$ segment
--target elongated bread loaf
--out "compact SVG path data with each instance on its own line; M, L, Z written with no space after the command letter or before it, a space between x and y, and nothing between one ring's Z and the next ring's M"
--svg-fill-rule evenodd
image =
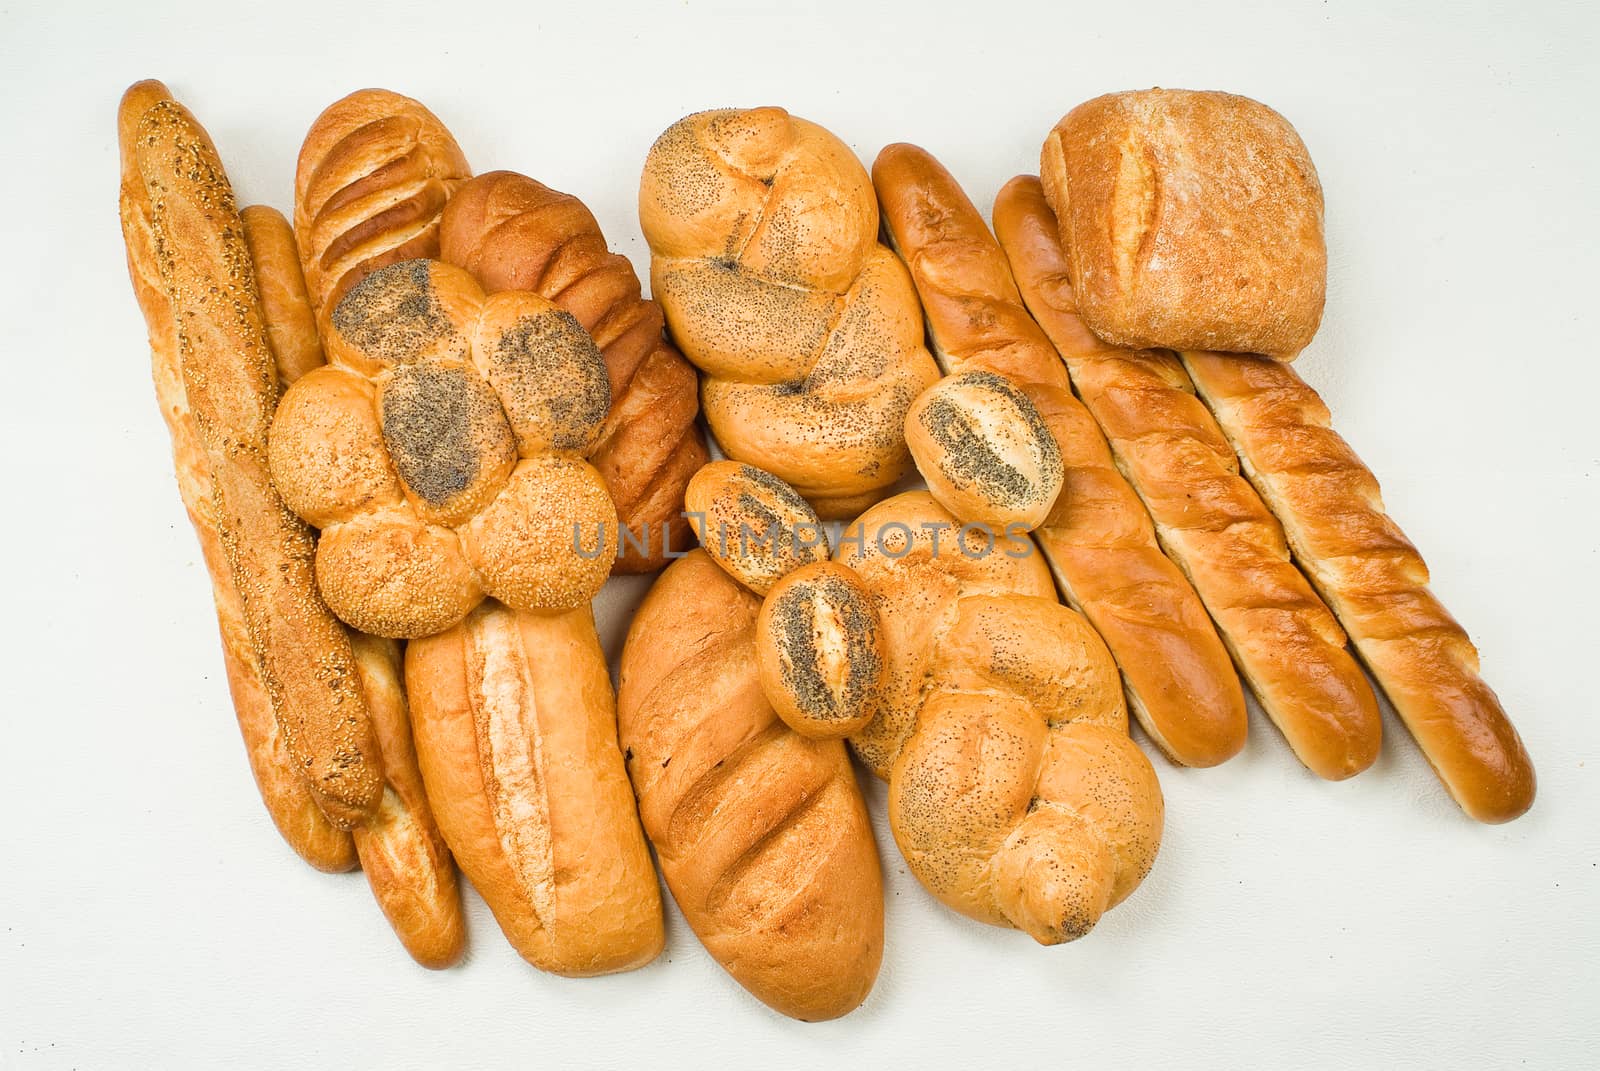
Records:
M364 88L336 102L321 113L308 132L298 158L295 180L294 230L314 311L321 317L366 274L391 263L439 256L439 223L444 206L454 189L471 176L469 166L449 130L420 102L386 90Z
M1239 470L1233 450L1202 403L1175 355L1161 351L1120 350L1095 338L1078 315L1055 222L1036 178L1019 176L1003 187L994 209L995 228L1028 307L1065 361L1077 392L1101 426L1121 468L1149 510L1164 548L1183 570L1208 608L1243 677L1302 762L1321 777L1337 780L1363 771L1376 759L1382 740L1377 702L1335 618L1291 560L1282 529Z
M987 372L1006 377L1030 399L1057 444L1066 471L1063 487L1034 535L1068 604L1081 611L1105 640L1119 666L1129 707L1157 745L1177 763L1210 767L1241 750L1248 726L1239 681L1202 603L1179 569L1162 553L1146 509L1117 467L1095 419L1074 396L1056 350L1026 310L1002 251L969 198L939 162L921 148L903 144L886 147L874 163L873 175L890 241L908 265L924 306L932 352L948 374Z
M1180 355L1193 382L1237 452L1245 473L1281 522L1294 556L1351 636L1357 650L1454 799L1473 819L1499 823L1518 817L1532 805L1536 776L1527 753L1495 694L1479 675L1478 654L1466 633L1428 588L1429 573L1419 553L1385 511L1376 479L1330 424L1330 414L1318 395L1287 365L1263 358L1193 352Z
M438 823L459 865L487 902L510 943L530 964L557 974L581 976L628 970L652 961L664 945L664 930L658 887L618 746L613 689L588 605L562 614L521 613L488 600L450 631L408 644L405 669L418 759Z
M305 374L324 364L325 360L291 225L281 213L267 206L256 205L244 208L240 213L245 238L255 270L261 312L280 381L285 386L291 385Z
M622 655L617 721L641 815L669 888L688 922L712 956L757 998L787 1016L810 1021L843 1016L864 1001L877 975L883 947L883 885L869 819L842 740L805 738L784 725L761 688L755 648L760 599L698 548L663 571L633 617Z
M636 573L660 569L669 553L692 544L692 531L680 516L685 484L710 457L699 424L698 380L693 368L663 336L663 318L659 305L642 297L639 281L628 259L610 251L595 219L580 200L521 175L501 170L477 177L461 187L445 208L440 231L442 258L471 272L490 294L507 289L535 292L574 315L600 348L610 380L612 406L589 459L606 482L625 533L613 573Z
M171 318L184 395L210 477L211 513L255 657L287 751L320 808L338 826L349 827L374 812L382 789L381 765L346 634L318 597L311 568L312 536L273 490L266 463L266 432L278 394L275 367L260 313L250 257L228 180L208 136L188 112L158 89L146 86L130 91L131 101L153 101L132 124L129 181L136 189L124 202L149 205L148 250L134 259L153 261ZM143 295L155 282L136 268L136 289ZM165 327L152 330L159 352L166 339Z
M408 952L422 965L436 970L457 962L465 948L465 926L453 860L433 816L417 763L402 676L401 648L398 642L357 633L351 637L358 670L385 763L385 791L376 815L352 832L356 848L375 898Z

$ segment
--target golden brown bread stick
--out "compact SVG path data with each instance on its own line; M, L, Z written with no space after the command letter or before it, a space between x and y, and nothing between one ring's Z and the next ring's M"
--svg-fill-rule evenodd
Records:
M1529 757L1493 690L1479 676L1478 654L1466 633L1428 588L1429 573L1420 555L1385 511L1376 479L1333 428L1323 400L1288 365L1266 358L1196 352L1179 354L1194 383L1237 452L1243 470L1282 524L1297 561L1340 620L1362 658L1454 799L1474 819L1492 823L1513 820L1532 806L1536 777Z
M1321 777L1337 780L1363 771L1377 758L1381 743L1381 723L1373 691L1347 648L1343 629L1292 562L1280 526L1239 471L1232 449L1199 399L1176 357L1163 351L1120 349L1099 341L1078 316L1054 219L1037 178L1019 176L1005 185L995 203L994 224L1027 306L1064 359L1077 392L1101 426L1120 467L1149 510L1164 549L1185 572L1209 610L1240 671L1302 762Z
M1054 347L1024 307L1003 251L955 179L926 150L902 144L886 147L874 163L873 178L892 245L906 261L921 297L933 352L948 373L988 370L1014 381L1034 403L1059 446L1066 469L1065 484L1043 524L1033 533L1068 603L1083 612L1116 656L1130 708L1151 737L1174 762L1211 767L1235 755L1244 745L1247 728L1245 704L1236 673L1204 607L1181 571L1162 553L1143 503L1115 466L1109 447L1089 411L1072 394L1066 371Z

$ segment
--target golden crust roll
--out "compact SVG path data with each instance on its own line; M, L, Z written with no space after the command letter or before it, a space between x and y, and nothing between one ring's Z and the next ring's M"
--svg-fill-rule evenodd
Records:
M294 231L314 312L323 316L348 290L373 270L399 261L439 256L439 223L443 208L454 189L471 176L469 166L449 130L420 102L386 90L365 88L340 99L321 113L308 131L298 158L295 176Z
M476 177L459 188L444 209L440 233L442 259L470 271L489 293L513 289L537 293L573 314L594 339L605 360L613 403L589 459L604 479L619 513L621 548L612 571L632 574L660 569L670 554L692 544L692 532L681 516L684 485L709 457L699 423L698 380L693 368L664 337L660 306L642 297L638 279L627 258L610 251L596 220L580 200L517 173L498 171Z
M1350 635L1356 649L1453 798L1474 820L1499 823L1521 816L1534 802L1536 779L1531 760L1495 693L1479 674L1478 653L1466 633L1428 588L1429 574L1421 556L1385 510L1376 479L1333 428L1324 402L1289 366L1269 359L1197 352L1180 355L1193 383L1239 456L1242 469L1280 521L1295 558Z
M786 725L805 737L845 737L860 730L876 716L881 699L885 669L882 630L872 598L853 572L830 561L817 561L788 573L777 581L764 598L757 620L755 641L758 672L763 691Z
M1080 938L1138 886L1153 864L1161 837L1164 804L1154 769L1127 735L1126 711L1111 654L1083 617L1056 602L1048 569L1026 535L998 536L980 543L961 541L961 523L926 492L907 492L873 506L842 535L836 561L855 572L875 602L883 633L885 684L880 714L851 740L860 756L889 783L888 821L911 872L943 903L971 918L1024 931L1043 945Z
M726 572L759 595L765 595L781 577L806 564L827 560L829 553L826 534L815 512L796 490L772 474L748 464L720 459L701 468L686 487L685 510L704 549Z
M449 631L407 644L405 672L421 772L441 830L462 870L484 898L514 949L535 967L566 976L586 976L633 969L652 961L663 947L664 931L658 887L618 744L614 699L606 663L587 605L561 614L528 614L487 601Z
M958 183L929 153L915 146L899 144L886 147L874 163L873 175L890 241L907 263L924 306L931 348L943 368L955 377L976 372L1006 377L1032 404L1059 449L1064 467L1063 487L1034 536L1067 603L1084 614L1107 643L1120 668L1128 704L1147 733L1173 761L1190 766L1214 766L1238 753L1247 738L1246 706L1237 676L1202 602L1180 570L1163 553L1144 505L1119 469L1094 418L1075 396L1057 351L1024 306L1003 251Z
M617 723L645 829L656 851L663 875L684 916L712 956L758 999L787 1016L812 1021L841 1017L864 1001L876 977L883 950L883 888L871 825L842 740L806 738L785 726L761 689L754 648L761 600L698 549L664 569L633 617L622 654Z
M382 267L357 282L327 317L330 366L301 378L285 395L272 429L271 461L274 478L286 501L306 520L323 528L315 565L322 593L339 617L362 632L391 637L418 637L449 629L489 594L522 611L562 612L587 603L603 584L616 550L616 514L602 478L582 457L595 443L609 406L609 385L599 350L573 316L535 294L510 290L486 297L468 272L439 261L410 260Z
M210 474L211 513L257 663L287 750L318 805L335 825L348 829L375 812L383 788L381 760L345 633L318 595L312 570L312 532L284 506L268 475L266 432L279 393L274 359L263 322L250 252L229 182L210 139L194 118L163 92L147 85L130 90L129 101L153 101L137 119L124 113L126 178L136 191L124 202L148 205L148 249L137 256L154 263L176 331L157 331L161 338L174 337L186 404Z
M1239 471L1237 457L1173 354L1120 349L1099 340L1078 316L1066 259L1038 179L1017 177L1002 189L994 210L995 227L1029 308L1064 358L1077 391L1102 428L1125 473L1151 513L1163 545L1203 599L1240 672L1300 760L1317 775L1335 781L1368 769L1380 752L1382 728L1373 690L1347 648L1344 631L1292 560L1281 527Z
M1249 98L1217 92L1155 89L1104 95L1073 108L1051 131L1041 153L1041 174L1046 198L1060 221L1069 274L1083 319L1097 335L1120 346L1239 351L1291 359L1310 342L1320 323L1325 299L1327 258L1323 228L1323 196L1315 168L1299 135L1279 113Z
M825 517L847 517L879 498L911 468L903 436L904 417L913 399L937 378L937 371L923 346L914 289L897 259L877 241L878 216L869 178L848 147L821 127L771 108L698 112L675 123L653 144L644 166L639 199L641 224L652 251L652 289L678 347L706 374L701 400L710 428L727 456L759 466L794 486Z

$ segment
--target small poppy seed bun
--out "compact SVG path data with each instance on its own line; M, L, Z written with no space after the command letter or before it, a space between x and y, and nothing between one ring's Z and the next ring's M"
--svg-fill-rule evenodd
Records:
M905 435L914 460L936 500L963 522L986 524L998 530L1015 523L1030 531L1044 522L1064 484L1063 460L1057 442L1032 401L1008 379L987 370L950 375L915 398L906 418Z
M794 488L772 474L743 463L725 460L708 463L690 480L685 493L685 509L704 549L723 569L757 594L765 595L781 577L808 563L826 561L830 554L825 532L816 513Z
M875 714L881 697L884 665L883 635L871 595L851 570L826 560L804 566L776 581L763 603L756 623L755 644L760 682L768 700L788 727L807 737L842 737L861 729Z

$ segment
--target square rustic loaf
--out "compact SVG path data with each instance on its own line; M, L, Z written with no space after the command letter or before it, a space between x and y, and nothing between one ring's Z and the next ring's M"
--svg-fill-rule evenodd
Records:
M1153 89L1105 95L1074 108L1052 129L1041 154L1041 178L1068 253L1072 285L1085 321L1101 337L1120 346L1253 352L1291 360L1313 337L1323 315L1326 281L1323 198L1316 171L1297 132L1279 113L1249 98L1217 92Z

